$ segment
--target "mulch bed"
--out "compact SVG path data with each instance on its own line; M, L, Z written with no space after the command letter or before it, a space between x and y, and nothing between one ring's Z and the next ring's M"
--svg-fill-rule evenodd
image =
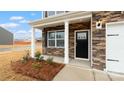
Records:
M56 75L64 66L64 64L58 63L53 62L51 63L46 62L45 60L41 62L37 62L31 59L27 62L25 63L20 62L22 61L20 60L15 62L11 62L11 64L12 70L16 72L17 73L21 73L21 74L29 76L35 78L39 80L44 80L48 81L49 80L53 80L53 79Z

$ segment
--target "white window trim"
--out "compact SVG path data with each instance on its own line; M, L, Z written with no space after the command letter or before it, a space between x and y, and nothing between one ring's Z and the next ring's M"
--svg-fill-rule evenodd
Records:
M56 40L64 40L64 38L62 39L57 39L56 36L56 32L60 32L58 31L62 32L60 31L64 32L64 29L60 29L62 30L59 30L47 31L47 48L64 48L64 46L62 47L58 47L56 42L58 41ZM55 32L55 40L54 38L55 42L55 46L49 46L49 40L53 40L54 39L49 39L49 33L51 32Z
M42 19L45 18L45 11L43 11L42 14Z

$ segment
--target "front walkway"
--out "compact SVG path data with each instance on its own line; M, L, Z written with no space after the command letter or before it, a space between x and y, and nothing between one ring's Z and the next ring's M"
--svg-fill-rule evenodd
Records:
M79 60L70 59L69 62L69 64L67 65L57 74L53 80L56 81L115 81L124 80L124 75L122 75L111 73L106 72L94 69L93 70L90 66L90 62ZM64 62L64 58L60 57L53 56L55 62L59 62L62 63ZM44 55L44 58L46 59L49 57L46 55Z
M111 73L106 73L106 72L93 69L90 69L82 67L75 66L68 64L70 65L67 65L57 74L53 80L56 81L121 81L121 80L123 81L124 79L124 75L113 74Z

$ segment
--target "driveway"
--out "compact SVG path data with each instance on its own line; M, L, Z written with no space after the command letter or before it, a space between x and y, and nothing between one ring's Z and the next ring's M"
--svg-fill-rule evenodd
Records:
M123 81L124 79L124 75L121 75L112 73L108 73L103 71L92 69L91 69L80 67L75 66L71 65L66 65L55 77L53 80L56 81L120 81L122 80Z

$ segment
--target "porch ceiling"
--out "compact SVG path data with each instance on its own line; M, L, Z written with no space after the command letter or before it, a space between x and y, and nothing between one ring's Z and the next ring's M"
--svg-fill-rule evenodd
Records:
M64 14L53 16L46 18L34 21L33 21L28 24L32 25L32 27L40 29L42 28L54 26L63 25L65 21L69 21L69 23L70 23L82 22L89 21L92 15L92 12L86 12L80 11L77 11L73 12L69 12Z

